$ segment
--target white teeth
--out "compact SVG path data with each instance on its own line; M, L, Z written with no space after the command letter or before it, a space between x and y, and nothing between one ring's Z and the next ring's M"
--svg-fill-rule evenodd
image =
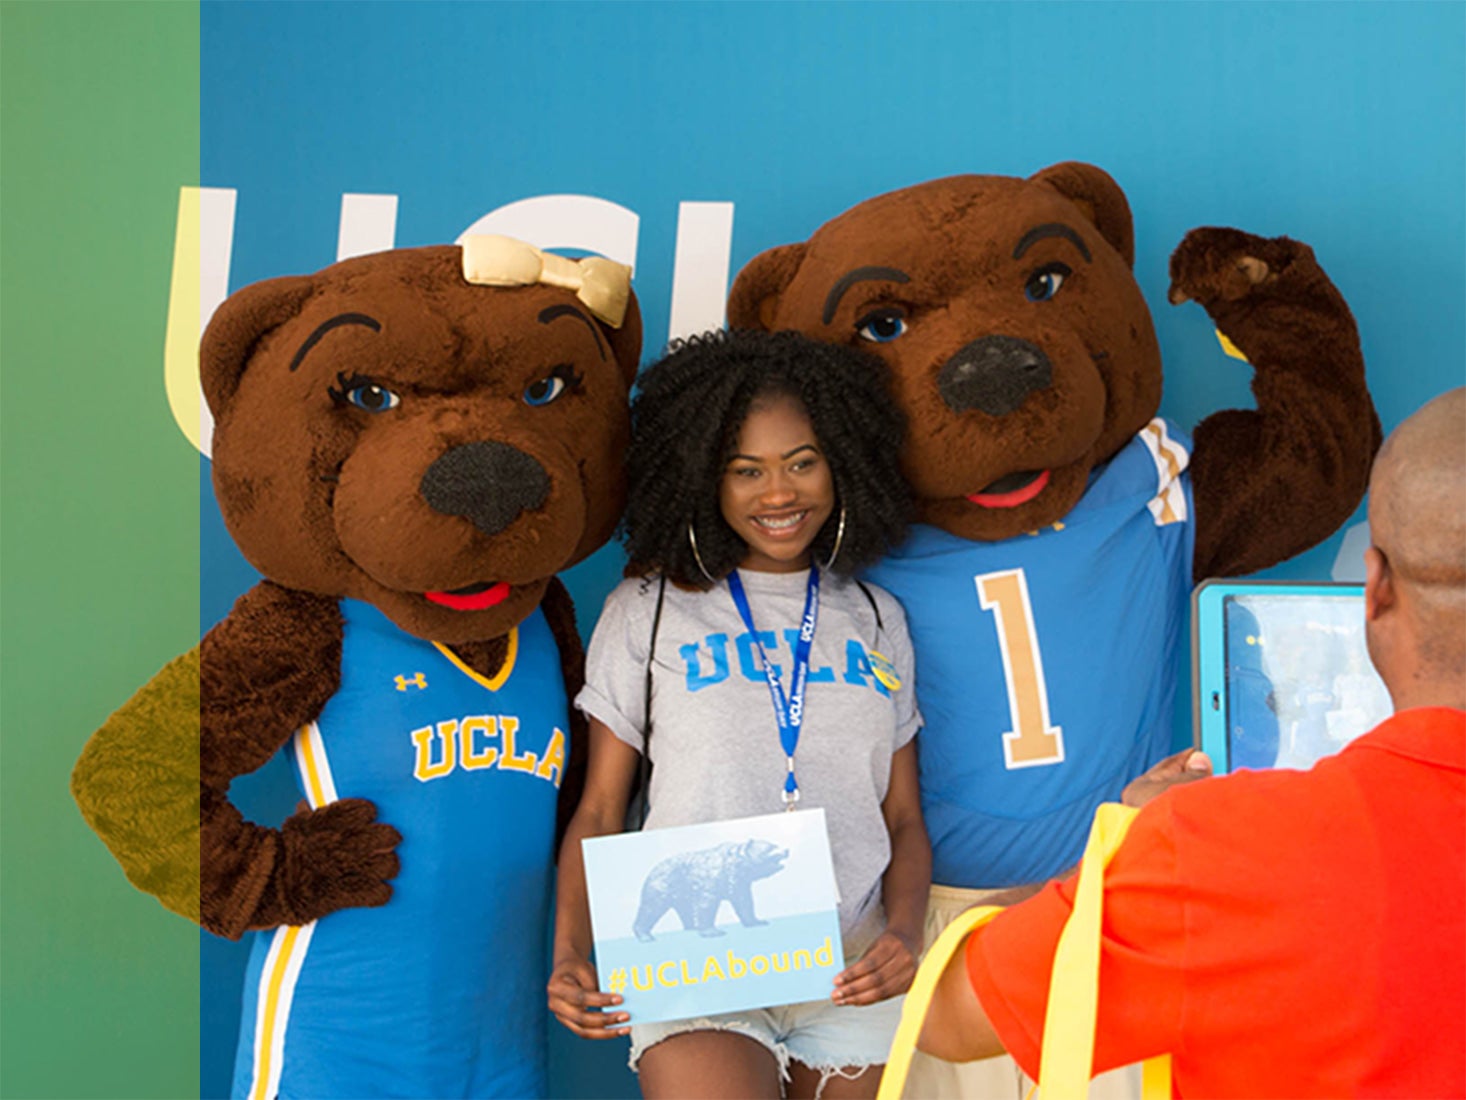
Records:
M796 525L804 519L809 512L803 511L791 516L776 518L772 517L755 517L755 522L764 527L775 530L787 529Z

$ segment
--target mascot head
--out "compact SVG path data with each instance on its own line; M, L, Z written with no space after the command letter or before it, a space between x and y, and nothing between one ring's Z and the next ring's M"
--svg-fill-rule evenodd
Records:
M341 262L310 276L270 279L234 293L217 311L201 342L201 382L216 423L212 470L220 510L242 553L265 577L288 588L369 602L413 635L450 643L498 637L535 609L551 575L590 554L610 537L623 506L628 389L637 369L642 324L625 267L601 259L567 260L506 238L468 238L464 245L388 251Z
M1026 179L971 175L936 180L866 200L824 225L806 242L774 248L755 257L735 280L728 308L730 326L796 330L818 339L871 349L889 363L896 395L909 423L903 463L917 497L920 519L969 540L998 540L1047 525L1065 516L1084 492L1091 470L1116 452L1156 414L1161 394L1161 360L1149 312L1131 270L1134 256L1131 214L1123 192L1106 173L1090 165L1065 162Z

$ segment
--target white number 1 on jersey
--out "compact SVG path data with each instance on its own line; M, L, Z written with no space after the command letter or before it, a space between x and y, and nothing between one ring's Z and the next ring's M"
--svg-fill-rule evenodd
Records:
M1002 657L1013 730L1002 734L1006 768L1013 769L1058 763L1064 759L1062 728L1050 725L1049 706L1041 655L1036 635L1025 575L1022 569L995 572L974 577L982 609L994 612Z

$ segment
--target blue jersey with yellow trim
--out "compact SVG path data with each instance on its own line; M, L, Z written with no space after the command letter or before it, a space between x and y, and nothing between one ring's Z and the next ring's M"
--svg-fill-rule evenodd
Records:
M1119 797L1125 782L1165 755L1169 747L1178 653L1185 635L1194 543L1187 441L1169 423L1156 419L1092 476L1085 494L1062 522L1035 533L997 542L969 541L920 524L901 548L867 573L870 579L896 595L905 607L915 650L919 701L925 721L919 744L922 803L933 848L933 881L962 888L1001 887L1042 880L1077 863L1096 804Z
M313 806L353 796L376 803L378 818L401 831L401 868L387 906L341 910L305 926L257 933L246 976L243 1020L233 1087L235 1097L532 1097L546 1090L545 942L557 793L568 752L567 704L556 642L538 609L510 635L510 656L494 681L477 675L444 647L406 635L370 604L341 601L344 629L340 688L315 723L298 733L292 747L303 791Z

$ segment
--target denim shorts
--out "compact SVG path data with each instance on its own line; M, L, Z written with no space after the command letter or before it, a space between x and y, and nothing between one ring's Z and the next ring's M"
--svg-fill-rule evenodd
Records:
M782 1080L788 1081L790 1058L822 1074L819 1092L828 1078L844 1069L862 1070L868 1066L885 1064L900 1018L905 996L897 996L866 1006L837 1005L829 999L631 1026L629 1067L635 1071L642 1054L653 1045L674 1036L695 1031L716 1030L734 1031L758 1042L775 1056ZM844 964L849 966L867 950L885 927L885 913L879 904L864 915L856 926L844 935Z
M791 1058L827 1076L841 1069L884 1064L899 1021L904 999L902 995L866 1006L837 1005L826 1000L672 1021L631 1026L630 1066L634 1071L644 1050L672 1036L700 1030L728 1030L750 1037L768 1049L776 1058L782 1079L789 1079L788 1063Z

